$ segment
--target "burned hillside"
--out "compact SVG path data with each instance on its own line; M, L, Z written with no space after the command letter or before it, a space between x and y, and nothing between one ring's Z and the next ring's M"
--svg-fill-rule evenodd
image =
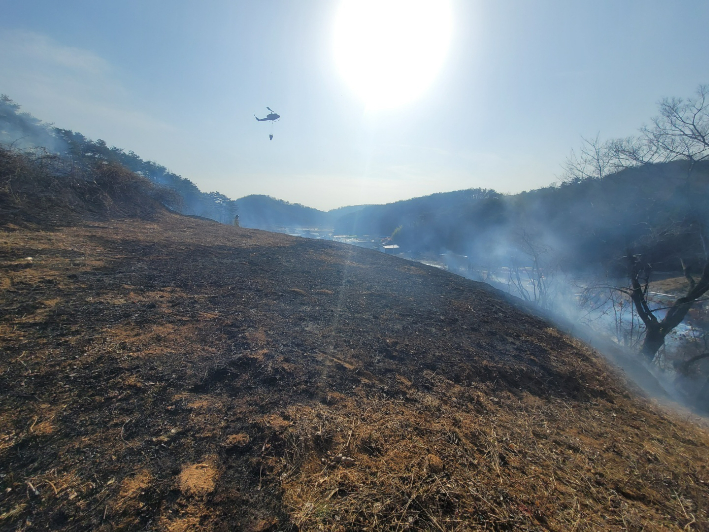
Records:
M678 414L646 397L597 354L491 288L424 265L349 246L227 226L171 213L145 191L145 209L138 212L101 208L101 217L84 210L55 224L56 205L39 212L3 191L0 256L2 296L0 303L0 524L1 530L573 530L708 530L708 424L687 414Z
M0 144L0 221L2 225L14 224L25 227L54 227L73 224L81 221L133 217L149 219L169 207L178 205L181 198L173 191L159 187L143 177L114 162L62 156L40 149L26 151L12 150Z

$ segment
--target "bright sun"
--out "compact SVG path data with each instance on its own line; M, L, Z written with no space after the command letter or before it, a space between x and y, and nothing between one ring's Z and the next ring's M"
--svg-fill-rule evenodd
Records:
M452 28L452 15L450 1L438 0L344 0L336 17L334 45L335 58L341 74L352 88L363 100L369 109L390 108L413 101L427 89L436 77L442 65L449 47Z

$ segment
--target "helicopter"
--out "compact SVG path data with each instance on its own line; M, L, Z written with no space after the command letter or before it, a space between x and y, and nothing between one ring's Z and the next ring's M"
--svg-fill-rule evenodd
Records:
M270 107L265 107L271 112L264 118L259 118L255 115L254 115L257 121L275 121L279 119L281 115L279 115L273 111Z
M280 115L274 112L270 107L266 107L270 113L264 118L260 118L254 115L257 121L270 121L271 125L269 137L269 141L273 139L273 134L274 124L280 117Z

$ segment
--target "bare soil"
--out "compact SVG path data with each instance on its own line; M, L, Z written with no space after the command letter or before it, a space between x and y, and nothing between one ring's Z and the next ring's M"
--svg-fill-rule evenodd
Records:
M0 530L216 530L274 531L279 530L708 530L708 423L659 405L645 397L599 355L489 287L423 265L348 246L226 226L170 213L151 218L84 221L68 227L4 224L0 240Z

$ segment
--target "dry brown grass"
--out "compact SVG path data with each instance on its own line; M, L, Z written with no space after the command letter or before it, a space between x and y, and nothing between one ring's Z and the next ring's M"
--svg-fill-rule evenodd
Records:
M677 496L679 486L663 488L672 478L662 472L668 468L701 476L705 471L687 455L676 455L681 434L665 428L650 441L640 422L633 440L627 427L620 427L612 410L605 421L592 408L574 411L566 403L547 404L531 397L495 399L473 391L475 409L461 408L444 389L432 394L445 399L412 398L416 408L360 397L331 407L299 408L288 412L295 425L284 434L285 457L279 470L285 487L284 502L290 507L295 523L304 530L387 530L408 529L447 530L499 529L602 530L623 529L664 530L697 526L698 516L705 513L702 487L693 498ZM644 420L651 434L665 423L656 417ZM328 459L337 454L352 458L352 465L343 466ZM680 511L688 519L678 522L667 519Z

